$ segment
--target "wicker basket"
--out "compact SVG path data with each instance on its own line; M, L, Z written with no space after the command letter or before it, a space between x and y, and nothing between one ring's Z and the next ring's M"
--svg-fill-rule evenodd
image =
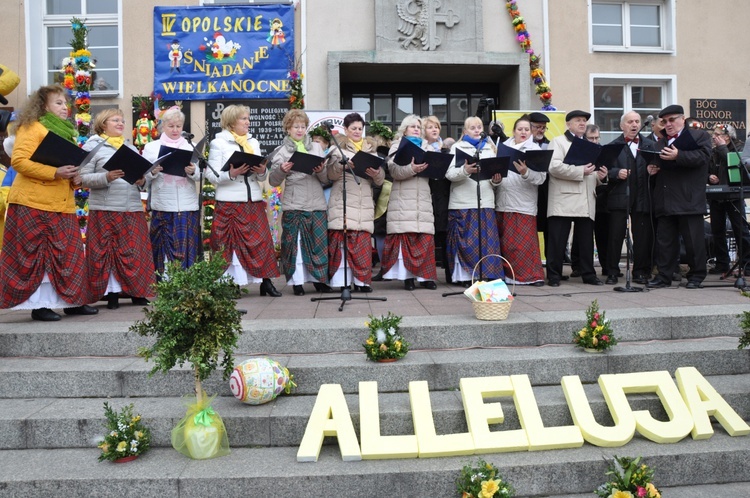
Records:
M477 319L490 321L503 320L507 318L511 308L512 300L496 303L490 302L472 301L473 310ZM472 286L475 282L475 276L477 268L482 261L489 257L497 257L503 260L507 265L511 272L513 281L511 292L513 295L515 292L515 276L513 268L507 259L497 254L490 254L481 258L476 264L472 273Z

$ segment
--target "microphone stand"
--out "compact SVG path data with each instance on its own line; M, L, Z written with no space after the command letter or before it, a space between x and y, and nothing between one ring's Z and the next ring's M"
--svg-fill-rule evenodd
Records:
M483 144L482 142L486 139L486 135L483 131L480 141L475 150L474 157L477 170L476 179L477 214L478 218L477 222L478 228L478 240L479 258L478 262L479 270L479 280L483 281L483 268L482 264L483 250L483 246L481 210L481 173L480 152L480 148ZM442 293L442 297L446 297L450 296L463 294L463 291L459 291L455 292Z
M341 148L340 144L333 138L333 142L341 155L341 159L339 162L342 166L342 192L343 214L343 247L342 251L343 263L344 285L341 291L340 297L315 297L311 298L312 302L332 300L336 300L340 299L341 303L338 309L341 313L347 301L354 300L373 300L386 301L387 297L352 297L350 286L348 282L348 245L347 206L346 175L347 171L351 173L357 185L360 185L360 181L353 170L349 165L349 161Z
M625 272L626 283L625 287L620 286L612 288L615 292L642 292L644 288L631 286L631 258L633 258L633 247L631 237L631 214L630 191L630 175L632 170L630 160L628 160L627 167L627 176L625 182L626 204L626 209L627 213L626 218L625 236L626 244L626 274ZM639 144L642 137L640 134L651 121L647 120L639 130L636 136L639 140ZM635 137L629 141L626 140L627 154L633 155L630 147ZM633 158L637 168L638 153Z

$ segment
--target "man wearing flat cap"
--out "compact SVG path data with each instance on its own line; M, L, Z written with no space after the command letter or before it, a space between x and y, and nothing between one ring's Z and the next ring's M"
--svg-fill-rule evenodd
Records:
M669 105L658 114L664 125L662 136L656 144L659 155L649 162L648 171L655 181L654 196L654 213L657 220L656 247L655 262L659 273L648 284L649 288L670 287L672 280L672 275L679 271L680 235L684 241L689 268L686 288L699 289L706 276L706 252L703 216L706 212L706 199L705 188L712 149L710 135L703 129L690 129L686 127L683 107L679 105Z
M595 192L596 186L606 178L607 170L603 166L598 172L592 163L581 166L563 163L564 159L574 140L585 140L584 136L590 113L576 109L566 114L566 125L568 129L565 134L554 138L551 142L553 153L549 169L548 219L547 276L549 285L555 287L560 285L565 249L572 222L575 226L574 244L577 244L580 260L579 265L583 282L592 285L604 285L596 276L593 263L593 233L596 201Z

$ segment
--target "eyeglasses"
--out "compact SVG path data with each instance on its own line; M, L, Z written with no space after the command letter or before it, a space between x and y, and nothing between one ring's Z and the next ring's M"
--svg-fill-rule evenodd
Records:
M110 118L105 121L108 122L118 124L124 123L125 122L123 119L119 118Z
M546 132L547 127L548 126L544 125L531 124L531 128L537 130L545 130Z
M665 122L673 123L676 121L682 119L684 119L684 116L680 115L679 116L675 116L668 118L662 118L664 123Z

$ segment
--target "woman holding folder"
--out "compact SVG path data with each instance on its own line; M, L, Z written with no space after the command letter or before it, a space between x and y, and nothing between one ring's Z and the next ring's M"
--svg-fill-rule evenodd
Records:
M201 219L196 185L200 182L200 172L196 165L189 162L175 163L170 156L163 165L157 166L144 176L149 185L149 198L152 216L150 226L150 236L154 265L158 274L164 273L165 263L176 260L180 261L183 268L187 268L196 262L201 251ZM189 158L193 146L182 136L185 117L179 107L174 106L161 113L159 128L161 135L159 139L146 144L143 150L143 157L152 162L175 148L186 152Z
M454 157L445 177L452 182L450 192L447 242L448 262L450 267L452 282L469 288L472 278L472 273L480 258L492 254L500 255L500 245L494 211L495 204L492 186L489 179L479 181L481 204L478 199L476 175L479 171L477 159L496 157L496 148L484 135L482 119L472 116L465 120L462 138L453 145L450 152ZM476 273L487 280L504 277L500 258L487 258L482 263L482 271ZM481 230L481 246L479 242Z
M507 178L503 179L497 175L493 179L492 185L495 189L495 210L502 254L511 264L515 278L514 282L506 269L506 279L507 283L528 284L536 286L544 286L544 275L536 226L538 187L543 184L546 178L546 172L540 172L529 169L524 161L515 161L513 165L517 171L509 170ZM504 145L521 151L540 150L531 133L531 124L527 115L523 115L514 123L513 136L505 141Z
M384 168L367 168L357 182L351 172L355 166L351 160L358 151L376 156L376 145L373 139L363 137L364 119L357 113L351 113L344 117L345 138L341 139L340 146L348 163L346 169L341 163L341 157L337 147L332 148L332 159L327 169L329 178L333 184L328 206L329 265L330 285L342 288L344 281L343 262L344 222L346 222L347 266L348 271L353 277L354 288L361 292L372 292L371 284L372 274L371 235L374 229L374 205L371 185L382 185L385 178ZM344 183L346 190L346 217L344 217L344 199L343 193ZM351 283L352 279L347 275L346 282Z
M88 284L83 244L75 211L74 189L81 184L77 166L70 164L57 167L31 160L32 156L48 134L52 133L68 141L75 148L77 132L73 124L67 120L67 91L60 85L43 86L33 93L18 118L15 144L11 160L16 176L8 200L3 249L0 253L0 279L2 286L0 293L0 309L31 309L32 320L56 321L62 318L52 308L62 308L67 315L95 315L99 310L85 304L93 301Z
M81 170L83 185L91 189L89 200L89 218L86 256L93 296L97 301L107 295L107 309L118 309L120 292L129 294L134 305L145 306L150 302L145 298L154 296L153 287L155 276L147 223L141 199L141 190L145 184L145 178L141 177L132 184L125 180L125 171L131 163L109 162L121 147L128 147L137 154L137 150L124 142L125 121L123 112L116 108L108 108L97 114L93 123L94 135L84 144L84 150L91 150L103 143L92 160Z
M429 178L416 176L427 168L427 163L416 164L413 157L410 164L399 165L391 158L387 164L393 180L387 213L387 235L385 241L383 264L384 278L403 280L405 289L411 291L415 289L415 278L420 286L432 290L436 289L436 275L434 229L434 219ZM402 141L406 139L421 149L427 148L427 141L422 138L422 121L417 115L407 115L403 120L397 132L397 138L391 146L389 156L399 150Z
M317 291L329 292L328 275L327 205L323 189L328 180L323 151L319 143L313 141L308 135L309 118L303 110L293 108L283 117L282 126L287 134L280 148L273 158L269 178L270 185L276 187L285 182L282 200L282 209L281 271L293 287L294 295L305 295L303 283L312 282ZM307 169L309 160L318 161L313 157L305 156L299 159L296 164L292 162L295 152L316 156L321 159L311 170Z
M280 297L281 293L275 288L271 279L280 276L276 261L274 248L260 184L268 175L265 159L262 159L259 141L249 135L249 108L241 105L229 105L222 112L220 122L222 129L210 143L209 162L206 177L216 188L215 196L216 204L211 230L210 246L213 251L222 252L228 264L225 274L231 276L238 285L243 286L251 282L260 284L260 296ZM236 152L247 154L243 160L254 164L249 164L241 159L229 161Z

